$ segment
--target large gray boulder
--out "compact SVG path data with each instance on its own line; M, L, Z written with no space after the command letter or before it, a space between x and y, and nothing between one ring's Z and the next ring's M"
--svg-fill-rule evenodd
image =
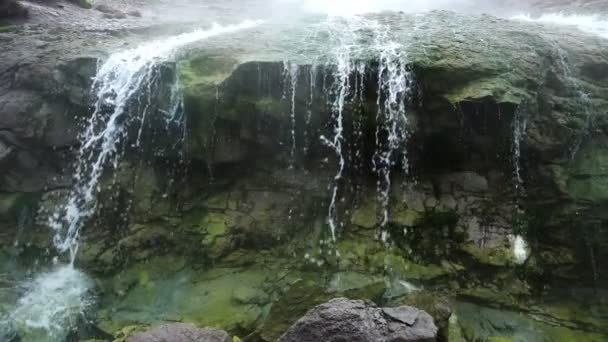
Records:
M158 326L144 332L135 334L127 339L127 342L229 342L232 340L225 331L211 328L198 328L191 324L177 323L171 323Z
M284 335L279 338L278 342L315 342L319 341L330 342L334 341L365 342L379 341L394 342L427 342L436 341L438 330L429 314L416 308L408 306L403 306L395 308L379 308L373 304L362 301L338 298L316 307L311 310L291 327L287 331Z

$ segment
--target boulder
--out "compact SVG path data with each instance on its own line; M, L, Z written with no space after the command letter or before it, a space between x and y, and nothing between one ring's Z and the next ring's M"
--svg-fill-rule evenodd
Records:
M99 4L101 5L95 6L95 10L96 10L103 13L104 18L111 19L123 19L127 17L127 14L121 11L110 6L103 4Z
M379 308L372 304L361 301L350 300L343 298L334 299L311 310L302 318L295 323L284 335L279 338L278 342L337 341L365 342L372 341L419 342L436 341L438 330L429 314L421 310L408 306L403 306L395 308Z
M138 333L128 338L126 342L229 342L232 340L227 333L221 330L208 328L198 328L190 324L174 323L157 326L145 332Z

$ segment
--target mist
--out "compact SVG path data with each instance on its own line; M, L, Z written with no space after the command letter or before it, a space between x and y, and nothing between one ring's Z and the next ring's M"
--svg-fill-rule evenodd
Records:
M400 11L408 13L417 13L435 10L447 10L466 13L488 13L502 16L512 14L526 12L525 0L508 0L504 1L490 0L411 0L407 1L401 0L377 0L373 1L367 0L274 0L278 5L285 4L289 5L306 12L320 14L325 14L335 16L348 16L373 12L392 11Z

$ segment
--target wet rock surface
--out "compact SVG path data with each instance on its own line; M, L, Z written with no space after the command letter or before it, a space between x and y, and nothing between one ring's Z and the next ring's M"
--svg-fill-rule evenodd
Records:
M412 307L386 308L379 308L361 301L353 301L345 299L334 299L326 303L314 308L298 321L282 336L277 341L282 342L335 341L408 341L429 342L436 341L438 328L434 325L432 317L425 312Z
M141 333L137 333L127 338L126 342L231 342L232 340L227 333L221 330L206 328L202 329L188 324L172 323L170 324L161 325Z
M376 178L369 165L347 169L338 206L340 221L336 243L328 243L327 208L336 166L334 153L320 142L320 136L331 133L331 114L324 85L331 81L331 46L325 41L301 41L302 31L268 27L194 44L176 65L183 83L188 130L185 158L177 160L148 153L126 153L125 160L102 179L99 212L84 229L77 265L101 279L98 289L102 302L94 324L108 336L131 324L153 324L159 321L181 321L203 326L219 326L241 336L272 342L313 306L337 296L412 305L426 309L440 326L448 325L449 309L418 293L418 289L437 297L461 296L519 310L562 325L582 336L590 332L599 342L607 334L605 320L574 321L566 316L573 306L530 308L530 302L551 288L571 284L604 286L606 253L607 149L607 42L566 28L549 28L485 16L473 17L438 11L421 19L401 14L386 14L378 20L393 26L394 38L409 42L410 27L417 26L407 61L416 73L420 99L407 113L410 124L411 179L405 179L396 171L388 207L389 245L379 238L382 207L377 202ZM66 4L64 8L28 3L31 21L14 32L0 34L0 90L0 253L50 262L51 233L45 224L70 185L71 166L81 119L88 116L90 80L107 51L131 46L153 34L151 23L156 20L145 6L106 3L119 13L142 12L119 20L104 18L104 13ZM344 334L361 329L361 320L373 322L377 329L363 332L365 337L410 338L388 328L416 325L421 316L412 311L342 303L340 309L326 308L334 315L346 315ZM364 54L354 56L367 66L366 101L358 108L348 108L346 120L354 120L358 110L365 119L359 146L348 144L358 139L349 126L344 150L350 163L360 151L369 162L375 146L377 56ZM474 316L466 305L457 326L462 336L486 338L512 336L512 326L525 323L501 311L490 319ZM525 194L516 194L512 154L514 117L518 109L527 112L528 132L522 139L521 163ZM300 68L295 86L296 152L291 157L290 83L283 60L293 60ZM514 262L514 234L521 234L532 246L523 265ZM18 219L39 207L36 223ZM142 35L124 33L130 29L147 31ZM502 314L514 323L498 323ZM500 328L482 331L489 324ZM589 95L582 100L578 89ZM60 34L49 32L60 26Z

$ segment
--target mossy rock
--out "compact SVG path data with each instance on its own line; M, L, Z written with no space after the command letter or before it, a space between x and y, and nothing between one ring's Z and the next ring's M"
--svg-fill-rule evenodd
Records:
M1 22L0 25L0 33L8 33L16 31L17 27L18 26L10 25L1 25Z
M512 250L506 247L488 248L481 248L477 246L474 243L470 242L461 246L461 250L468 254L477 262L484 265L497 266L511 266L515 264L514 256Z
M418 212L414 210L410 209L403 209L405 210L400 210L392 213L390 220L391 220L391 223L407 227L411 227L415 226L419 224L421 219L422 219L422 215Z
M128 338L133 335L142 332L146 331L150 327L147 325L130 325L124 327L114 335L114 340L111 342L127 342Z
M166 261L159 260L150 264L140 264L114 277L115 284L106 284L104 288L106 294L103 299L105 309L97 313L98 328L109 334L115 334L125 327L152 325L160 321L179 321L203 327L216 327L240 336L244 336L255 330L259 321L268 313L270 297L265 291L267 284L271 283L275 275L266 270L250 268L246 269L216 268L207 272L196 271L186 266L179 269L171 269L172 265L164 266ZM107 293L111 289L113 293Z
M21 211L28 208L32 210L36 208L39 200L40 199L40 195L36 193L0 193L0 220L9 220L14 221L18 220L19 216L21 215Z
M93 8L93 2L90 0L69 0L72 2L76 4L80 7L85 9L89 9Z
M595 203L603 203L608 202L608 141L591 141L588 145L584 146L577 154L572 166L568 169L568 177L566 183L565 191L575 200L584 201Z
M467 342L464 336L461 328L458 321L458 317L454 312L450 317L448 323L448 328L447 341L450 342Z
M365 203L354 209L351 216L351 223L359 227L370 229L376 227L378 224L377 216L376 207L375 203Z

